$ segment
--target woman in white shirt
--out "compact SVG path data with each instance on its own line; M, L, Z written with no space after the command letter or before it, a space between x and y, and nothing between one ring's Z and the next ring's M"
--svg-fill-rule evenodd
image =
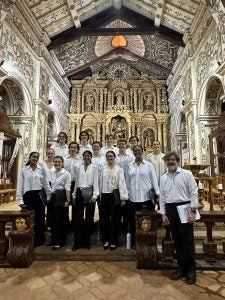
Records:
M80 146L79 155L81 160L83 157L83 155L84 151L89 150L91 153L92 151L92 147L89 143L89 133L86 131L81 131L79 137L80 142Z
M47 178L48 181L50 186L52 185L52 183L54 176L54 172L55 170L53 161L55 154L54 150L52 148L48 148L46 152L47 159L41 162L40 164L43 168L45 171ZM50 203L47 202L47 212L46 221L48 230L49 230L51 221L51 217L52 208L50 204Z
M51 146L51 148L55 151L55 155L58 155L64 157L62 158L66 158L67 157L69 153L68 152L68 147L67 143L68 137L66 133L64 132L60 132L58 135L57 143L56 144Z
M155 199L152 198L153 190L158 199L159 195L159 190L158 183L154 167L151 163L144 160L143 157L143 147L139 145L133 148L133 152L135 157L135 161L129 164L128 175L128 182L130 205L130 213L129 220L130 218L131 241L132 245L136 244L135 243L135 214L137 210L141 210L144 208L150 210L155 210Z
M73 196L73 209L74 213L73 215L74 237L74 244L72 250L75 251L82 247L90 249L90 244L91 234L93 230L95 206L96 200L99 195L99 188L98 167L91 163L92 154L89 150L83 151L83 163L78 167ZM85 211L85 219L84 216L84 209Z
M42 245L45 241L45 235L44 237L45 227L45 204L42 197L42 190L44 189L49 199L51 193L51 189L46 176L44 169L38 164L39 156L39 152L31 152L29 156L28 162L25 168L23 168L19 177L17 187L17 203L22 209L33 210L35 211L34 227L35 235L35 245L38 246Z
M53 244L52 250L58 250L66 244L67 220L68 212L68 208L70 201L70 197L71 177L70 173L66 171L63 167L64 159L60 156L54 156L54 166L55 168L54 179L52 183L52 196L50 200L53 208L52 217L51 232L52 246Z
M101 176L101 198L102 214L103 236L103 240L104 244L103 247L106 251L110 246L110 250L115 250L118 245L118 238L120 222L120 211L121 203L123 206L124 201L128 199L128 193L125 181L124 173L123 169L116 165L116 156L114 151L110 150L106 154L107 165L102 169Z

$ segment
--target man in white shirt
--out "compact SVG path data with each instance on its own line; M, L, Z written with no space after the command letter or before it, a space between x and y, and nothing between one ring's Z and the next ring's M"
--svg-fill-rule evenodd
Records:
M133 151L133 147L138 145L139 140L137 136L131 136L129 139L129 141L130 147L126 149L127 154L134 158Z
M64 158L66 158L68 156L69 152L67 143L68 137L66 133L64 132L60 132L58 135L57 143L56 144L51 146L50 148L54 150L55 154L56 157L58 155Z
M128 173L129 163L133 161L133 156L129 155L126 151L127 147L127 141L124 139L122 139L118 141L117 146L118 146L119 152L116 157L116 164L124 170L124 174L127 187L128 185ZM128 200L125 205L121 207L121 216L123 219L123 228L125 233L127 233L128 229Z
M170 225L170 228L173 239L177 257L178 269L169 276L173 280L177 280L185 276L187 284L193 284L196 282L196 278L194 248L194 241L193 224L195 220L196 212L198 205L198 188L192 173L179 167L180 158L176 152L169 152L164 157L165 162L169 171L163 175L160 180L160 211L162 215L162 221L164 225ZM188 223L181 223L177 210L177 206L181 205L190 203L190 212L188 218Z
M92 164L93 164L99 167L99 171L100 170L106 165L106 157L102 155L100 151L101 149L101 145L99 141L94 141L92 145Z
M161 148L160 143L159 141L155 140L152 145L153 151L152 153L148 154L146 160L152 163L155 169L158 182L160 181L160 177L166 172L166 166L164 161L163 158L165 154L161 152Z
M105 156L106 156L106 153L110 150L111 150L117 155L119 151L117 147L113 146L113 135L111 134L106 134L105 137L106 146L104 146L101 150L101 154Z
M79 155L80 159L84 160L83 159L83 155L84 151L88 150L92 152L92 146L88 143L89 141L89 133L86 131L81 131L79 136L80 142Z
M130 203L130 227L132 240L132 244L134 245L135 237L135 214L137 210L145 209L154 210L155 206L155 202L157 199L152 199L153 190L158 199L159 194L159 189L155 171L153 165L149 162L145 161L143 158L143 147L139 145L133 148L133 152L135 157L135 161L130 163L128 172L129 182L128 186Z

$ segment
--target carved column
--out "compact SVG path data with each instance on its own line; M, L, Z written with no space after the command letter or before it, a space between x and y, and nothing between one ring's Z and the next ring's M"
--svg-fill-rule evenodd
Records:
M108 100L107 96L108 92L106 88L104 88L104 102L102 106L102 113L106 111L108 106Z
M80 95L81 90L79 87L77 90L77 112L80 113L81 113L81 93Z
M163 138L164 152L168 151L167 150L168 145L167 144L167 123L163 123Z
M161 145L163 145L162 130L162 123L160 122L158 122L158 139Z
M81 129L81 122L79 121L76 122L77 126L77 133L76 140L79 144L79 137Z
M130 91L130 102L129 109L132 110L133 110L134 105L133 100L133 88L131 88Z
M137 88L134 88L134 112L136 113L138 111L137 100Z
M161 113L161 88L159 85L157 88L157 113Z
M139 121L136 126L137 126L137 135L139 139L141 142L142 143L143 143L142 139L143 141L143 138L141 134L140 125Z
M100 90L100 99L99 103L100 101L100 106L98 110L101 114L103 112L103 108L104 98L102 97L104 97L103 93L103 89L101 87Z

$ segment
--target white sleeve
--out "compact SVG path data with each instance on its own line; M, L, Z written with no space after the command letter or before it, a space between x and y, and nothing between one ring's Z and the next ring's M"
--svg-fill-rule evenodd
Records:
M93 198L96 199L97 199L97 198L99 195L99 172L98 167L93 165Z
M67 173L68 173L66 177L65 184L65 190L66 190L70 191L71 185L71 175L68 171Z
M166 214L165 205L165 193L163 189L164 185L163 180L164 182L163 177L164 176L161 176L160 181L160 195L159 199L160 205L160 213L162 214Z
M125 180L124 172L122 168L119 168L118 173L118 181L119 185L120 199L123 200L127 200L128 198L128 192Z
M23 168L20 174L18 179L17 188L16 197L18 205L24 204L23 198L24 190L24 179Z

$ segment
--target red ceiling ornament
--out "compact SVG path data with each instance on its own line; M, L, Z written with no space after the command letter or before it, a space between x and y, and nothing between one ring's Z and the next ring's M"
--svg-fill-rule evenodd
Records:
M121 47L127 47L127 38L126 40L125 36L121 35L117 35L115 36L114 36L111 42L112 47L116 48Z

